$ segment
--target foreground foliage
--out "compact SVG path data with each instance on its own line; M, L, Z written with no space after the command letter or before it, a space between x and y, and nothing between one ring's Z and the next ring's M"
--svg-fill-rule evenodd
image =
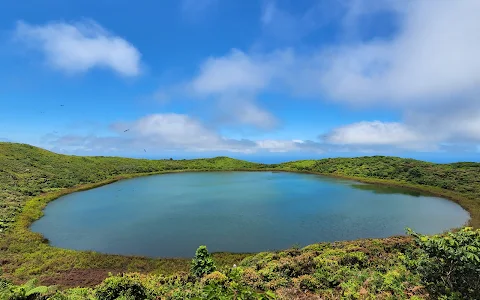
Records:
M421 235L411 232L415 239L415 244L419 247L416 250L418 259L410 263L421 276L429 291L436 295L448 295L454 298L462 299L463 298L480 299L480 230L475 231L471 228L467 227L455 233L448 233L443 236L436 235L431 237Z
M210 254L209 254L206 246L200 246L196 251L195 257L192 261L191 264L191 273L198 278L200 278L205 275L207 275L215 271L216 267L214 262Z
M323 243L277 252L263 252L246 258L237 266L221 268L217 271L213 271L216 267L210 258L205 246L200 246L192 263L191 273L179 273L171 276L155 275L145 275L134 273L111 276L94 288L76 288L58 291L44 287L34 288L32 282L20 287L5 283L0 290L0 299L96 299L103 300L126 299L320 299L414 299L433 298L456 299L479 299L480 260L479 256L480 230L465 228L459 231L430 237L410 232L413 238L401 237L378 240L362 240L350 242Z

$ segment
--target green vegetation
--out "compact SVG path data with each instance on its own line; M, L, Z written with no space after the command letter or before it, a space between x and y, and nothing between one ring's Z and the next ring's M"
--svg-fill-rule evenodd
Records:
M274 165L257 164L225 157L189 160L151 160L110 157L82 157L61 155L24 144L0 143L0 266L4 276L0 278L0 299L81 299L183 299L187 298L212 299L272 299L274 293L278 299L307 298L317 294L326 299L383 299L417 299L431 296L438 297L480 299L478 280L480 276L479 250L480 231L469 228L439 236L425 237L412 233L414 239L406 237L319 244L277 252L265 252L250 256L246 254L215 253L210 257L206 249L200 247L193 262L183 259L156 259L102 254L93 252L68 250L51 247L44 238L28 229L31 223L42 216L42 210L48 202L66 194L137 176L184 171L258 171L265 170L313 173L355 179L363 182L405 187L453 199L471 213L470 226L480 229L480 163L435 164L408 159L381 156L300 161ZM138 272L104 278L110 273ZM41 285L38 289L33 286L32 278L37 278ZM46 286L57 285L58 291ZM78 286L82 288L64 289Z
M429 290L436 295L449 295L460 299L464 297L474 298L480 296L480 254L480 244L479 231L475 231L470 228L465 228L456 233L448 233L444 236L437 236L429 237L411 233L415 238L415 244L418 246L417 253L418 260L412 260L412 264L421 276ZM474 278L478 280L469 280Z
M217 269L214 262L210 254L209 254L206 246L200 246L196 251L195 258L192 260L191 265L191 273L198 278L200 278L213 272Z
M5 281L0 284L0 299L19 300L39 299L42 294L48 294L52 289L48 287L44 286L36 286L37 280L33 279L23 284L18 286L12 285Z
M245 258L238 267L225 266L215 271L204 246L199 248L193 263L191 273L179 273L170 276L133 273L110 276L94 288L78 288L59 290L52 287L36 287L31 283L21 286L16 286L7 282L0 286L0 299L96 299L103 300L126 299L319 299L417 299L433 298L448 299L479 299L480 260L479 255L480 230L465 228L457 232L429 237L410 232L414 239L407 237L314 244L301 249L295 248L277 252L264 252ZM204 271L202 276L198 276L198 270Z

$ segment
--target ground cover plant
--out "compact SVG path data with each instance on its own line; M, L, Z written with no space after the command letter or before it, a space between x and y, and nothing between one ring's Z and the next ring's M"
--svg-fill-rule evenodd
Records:
M197 171L269 170L314 173L355 179L366 182L403 186L450 198L466 208L471 214L470 227L480 228L480 163L435 164L408 159L381 156L300 161L273 165L257 164L225 157L189 160L151 160L110 157L85 157L61 155L24 144L0 143L0 265L2 272L0 283L0 299L111 299L182 299L187 298L236 299L293 299L342 298L351 299L399 299L435 297L446 297L452 299L479 299L478 282L473 282L471 278L480 278L479 231L469 228L439 236L427 237L411 233L411 237L396 237L381 239L318 244L276 252L266 252L253 255L225 253L208 254L207 249L200 248L194 262L184 259L158 259L101 254L93 252L68 250L51 247L42 236L29 231L28 226L42 215L42 210L48 202L68 193L97 186L130 177L166 172Z

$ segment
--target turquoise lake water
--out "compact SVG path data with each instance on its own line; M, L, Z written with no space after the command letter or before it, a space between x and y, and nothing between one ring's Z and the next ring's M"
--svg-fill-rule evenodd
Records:
M198 245L207 245L210 252L254 252L284 249L296 244L301 246L317 242L387 237L393 235L404 235L406 226L425 234L439 233L445 230L463 225L469 218L468 213L457 204L444 199L424 195L404 189L363 184L357 182L306 174L271 172L210 172L206 173L178 173L135 178L118 182L90 190L66 195L50 203L44 211L45 216L33 223L31 229L44 235L53 246L81 250L92 250L105 253L157 257L192 257Z

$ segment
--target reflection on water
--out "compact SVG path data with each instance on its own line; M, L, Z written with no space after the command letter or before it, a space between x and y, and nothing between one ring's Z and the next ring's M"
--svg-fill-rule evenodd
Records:
M143 255L154 257L191 257L199 245L207 245L210 251L255 252L288 248L295 244L305 245L317 242L379 237L403 234L407 226L421 233L432 234L463 225L468 219L468 214L458 205L444 199L422 195L420 193L392 187L368 185L346 180L306 174L267 172L210 172L206 173L179 173L137 178L118 182L90 190L67 195L49 204L45 210L45 216L32 225L32 230L43 234L54 246L82 250L93 250L106 253Z
M402 194L412 196L414 197L429 196L429 194L423 192L405 188L389 186L369 184L354 183L350 185L354 188L367 191L370 191L376 194Z

